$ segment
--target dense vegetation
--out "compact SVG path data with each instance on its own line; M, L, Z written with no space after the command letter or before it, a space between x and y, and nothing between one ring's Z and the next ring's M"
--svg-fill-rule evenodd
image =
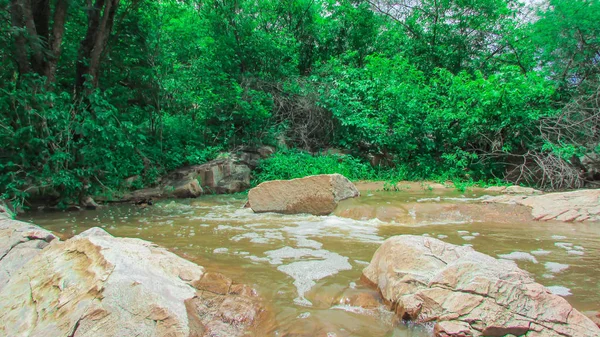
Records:
M587 176L578 158L599 152L600 0L550 0L530 7L516 0L135 0L0 0L0 198L19 202L32 193L50 193L63 200L75 201L84 194L110 194L121 187L124 178L140 173L143 184L151 185L160 174L183 165L202 163L225 151L244 145L267 144L290 148L263 165L262 179L281 177L300 166L308 173L334 169L356 178L429 178L439 176L463 179L503 178L514 182L557 188L581 187ZM333 147L350 152L348 157L307 155ZM368 155L380 158L375 168L367 164Z

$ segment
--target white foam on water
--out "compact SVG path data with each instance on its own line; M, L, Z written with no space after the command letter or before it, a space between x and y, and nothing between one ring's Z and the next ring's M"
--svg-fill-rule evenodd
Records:
M311 313L309 312L305 312L300 314L297 316L298 319L302 319L310 317Z
M571 247L574 245L572 243L558 242L557 241L554 245L561 248L568 250L572 248Z
M366 261L358 260L354 260L355 263L365 265L369 265L370 263Z
M300 236L295 238L297 247L304 247L308 248L321 249L323 244L314 240L308 239L306 237Z
M541 249L536 249L538 250L531 251L530 253L537 256L543 256L548 255L552 252L550 251L549 251Z
M416 210L414 207L410 209L408 213L414 221L416 218Z
M213 250L213 253L216 254L223 254L228 252L229 250L230 249L226 248L222 247L224 248L217 248Z
M552 235L551 238L555 240L563 240L567 238L566 236L556 235Z
M352 267L348 261L348 257L342 256L336 253L321 249L316 250L305 248L299 248L285 247L280 249L265 252L265 255L271 259L270 264L279 264L278 270L290 276L294 279L293 283L297 290L298 296L293 302L299 305L311 306L313 304L303 296L315 285L317 281L326 277L334 275L343 270L351 270ZM284 260L293 259L297 260L303 258L309 258L308 260L296 261L290 263L284 264Z
M461 238L468 241L475 239L475 236L462 236Z
M230 230L235 228L235 227L228 225L219 225L214 229L218 231L226 230Z
M517 252L512 252L508 254L498 254L498 257L505 259L511 260L528 261L537 264L538 262L536 258L532 255L528 253L524 252L520 252L516 251Z
M383 238L377 234L379 226L384 223L377 219L366 220L357 220L333 216L323 216L311 221L295 221L294 224L282 228L282 231L286 232L290 235L296 237L335 237L356 240L363 242L383 243Z
M567 254L572 255L576 255L581 256L585 254L583 251L577 250L569 250L568 249Z
M373 315L377 313L372 310L366 309L358 306L344 305L335 305L330 308L330 309L337 310L342 310L348 312L364 315Z
M436 238L443 239L448 238L448 236L446 235L440 234L436 236L438 237Z
M547 270L552 273L558 273L563 271L569 268L569 265L553 262L546 262L544 265Z
M253 243L264 244L268 244L271 240L268 238L264 237L258 233L254 232L248 232L231 237L230 240L236 242L240 241L244 239L248 239Z
M471 233L468 231L463 230L459 230L456 232L460 235L467 235Z
M546 286L547 289L552 293L556 295L563 296L567 296L572 295L570 289L562 286Z
M441 200L442 199L438 196L439 197L431 198L425 198L417 199L417 202L433 202L431 201L436 202L440 202Z
M258 257L253 255L249 255L244 257L251 260L251 261L258 262L269 262L270 260L269 258L263 257Z
M472 197L474 198L462 197L459 198L455 197L444 197L443 200L448 201L458 201L463 202L478 201L486 199L483 197Z

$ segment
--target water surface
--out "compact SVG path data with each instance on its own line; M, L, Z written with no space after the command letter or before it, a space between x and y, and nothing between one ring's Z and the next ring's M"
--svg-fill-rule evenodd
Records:
M68 212L30 212L22 218L55 232L64 239L98 225L116 236L140 238L154 242L213 271L224 273L236 282L252 285L272 304L279 325L276 335L313 336L389 336L420 337L430 335L430 327L406 326L398 321L381 306L377 309L367 310L347 304L347 297L360 292L377 297L377 293L360 283L361 272L381 243L390 236L406 234L431 236L457 245L470 245L478 251L497 257L515 260L521 268L532 273L538 282L566 298L579 311L600 310L600 286L597 281L600 274L600 223L534 222L526 208L512 205L487 205L480 202L481 192L461 193L453 190L431 191L415 189L398 192L371 191L369 186L362 186L362 197L342 202L331 216L255 214L249 209L244 209L245 196L204 196L197 199L160 201L153 206L143 208L133 205L112 206L92 211Z

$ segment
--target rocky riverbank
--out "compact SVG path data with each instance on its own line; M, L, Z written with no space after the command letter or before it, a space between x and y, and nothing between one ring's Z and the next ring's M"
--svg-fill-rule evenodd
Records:
M44 229L3 216L0 221L0 335L8 336L244 336L248 334L267 335L274 327L272 315L267 306L254 290L242 284L237 284L222 274L207 271L202 267L183 259L152 243L138 239L114 237L99 228L93 228L63 242Z

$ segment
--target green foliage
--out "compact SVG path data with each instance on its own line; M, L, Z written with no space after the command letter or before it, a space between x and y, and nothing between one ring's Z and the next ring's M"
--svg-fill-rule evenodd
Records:
M298 151L281 151L276 153L267 159L261 161L259 166L255 175L255 184L265 181L280 179L290 179L299 178L311 175L339 173L352 180L366 180L379 178L376 172L372 166L350 155L343 155L325 154L311 155L310 153Z
M536 17L529 15L527 7L517 0L449 1L424 0L387 6L385 1L327 0L267 0L121 1L98 68L98 82L76 91L76 65L92 61L80 59L82 43L88 28L88 4L69 1L61 48L56 56L42 30L36 35L12 19L10 1L0 2L0 141L0 198L22 204L30 196L42 196L65 204L77 201L84 194L113 194L122 189L125 177L141 175L134 188L152 185L165 172L185 165L200 164L241 145L282 143L308 151L333 146L349 149L353 156L314 156L292 150L262 162L258 180L337 172L354 179L456 179L468 181L501 177L509 164L528 153L551 154L565 162L597 149L599 143L567 140L555 135L549 137L540 125L555 125L569 106L569 121L586 120L586 129L597 128L590 116L599 79L598 67L600 4L597 0L551 0L549 6L536 8ZM371 154L385 157L390 168L372 167L361 159ZM39 65L57 56L54 79L38 69ZM588 135L575 125L568 128L570 135ZM52 12L58 2L50 2Z
M531 141L535 136L536 129L532 128L540 118L553 114L551 104L554 92L552 84L542 77L522 74L515 68L507 67L487 78L477 71L474 75L463 72L455 75L444 69L439 69L429 78L410 64L406 58L398 55L392 59L376 56L367 57L365 67L344 66L337 61L331 61L325 69L327 90L323 92L322 101L338 120L342 128L337 141L341 146L349 148L364 148L372 152L395 154L398 162L407 163L424 177L445 173L451 176L475 175L482 177L495 168L478 165L478 152L489 150L496 150L509 152L523 150L523 141Z

